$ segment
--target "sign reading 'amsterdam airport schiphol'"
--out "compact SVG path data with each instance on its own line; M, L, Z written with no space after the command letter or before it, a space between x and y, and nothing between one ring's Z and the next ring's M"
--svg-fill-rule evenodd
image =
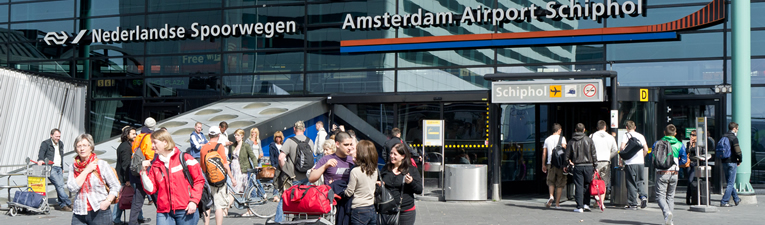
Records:
M354 18L350 13L346 14L342 29L363 29L413 27L443 26L456 24L455 18L459 18L459 24L476 23L491 23L495 25L515 21L538 20L543 17L549 19L565 18L571 20L576 20L584 18L588 18L596 21L602 18L624 15L637 16L643 14L643 0L637 0L637 3L630 1L619 2L610 0L604 0L600 2L585 0L583 5L575 1L570 1L570 4L562 4L555 1L549 1L544 8L534 4L527 7L513 8L487 8L480 6L476 8L466 7L461 15L456 15L451 12L440 12L436 13L424 12L419 8L416 13L406 14L393 14L387 13L375 16L359 16Z
M549 81L530 81L508 82L492 82L492 103L533 103L556 102L604 102L603 85L603 81L599 79L590 79L588 80L571 80Z

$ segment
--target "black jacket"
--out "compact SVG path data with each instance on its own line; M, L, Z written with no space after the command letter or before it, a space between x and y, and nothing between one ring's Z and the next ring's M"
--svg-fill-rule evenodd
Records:
M402 205L400 210L405 211L415 207L414 194L421 194L423 191L422 180L418 172L417 168L410 167L408 173L412 176L413 180L410 184L404 184ZM403 173L396 175L385 166L381 173L382 179L385 184L385 186L389 191L393 197L394 201L399 201L400 196L402 196L402 189L401 191L402 184L405 174Z
M382 152L378 152L379 157L383 158L383 159L387 164L390 159L389 155L392 150L393 146L400 143L405 145L405 146L410 152L412 158L416 160L420 155L417 151L407 144L403 142L400 138L396 137L392 137L392 138L385 142Z
M742 153L740 147L739 142L736 135L729 131L725 134L723 136L728 138L730 142L731 150L731 154L730 158L725 159L721 159L722 163L741 163L742 161Z
M592 140L585 133L581 132L576 132L573 136L570 142L567 143L566 154L566 158L571 160L575 165L584 164L591 164L594 166L597 160L596 150Z
M346 225L350 224L352 209L352 204L353 196L349 197L345 196L344 192L347 187L347 181L341 179L333 182L330 185L334 193L342 197L337 201L336 210L336 215L335 219L336 221L335 225Z
M129 168L131 163L132 153L131 146L133 145L129 142L122 142L117 149L117 160L115 169L119 179L121 183L124 183L130 180L130 172Z
M55 148L53 145L52 139L49 139L42 142L39 150L38 157L37 161L41 161L45 160L46 165L49 161L54 161L55 154ZM59 146L59 150L58 154L60 155L62 160L60 165L55 165L53 166L58 166L63 168L63 161L64 144L60 139L58 145Z

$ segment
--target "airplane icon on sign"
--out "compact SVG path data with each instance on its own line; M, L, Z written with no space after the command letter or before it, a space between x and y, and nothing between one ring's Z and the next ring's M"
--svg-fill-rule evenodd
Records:
M552 94L553 92L552 96L558 96L561 91L559 90L554 86L550 91Z

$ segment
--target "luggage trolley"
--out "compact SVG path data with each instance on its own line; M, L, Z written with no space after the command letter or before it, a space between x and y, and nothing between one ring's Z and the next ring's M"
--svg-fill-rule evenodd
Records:
M8 202L9 211L6 213L12 217L21 212L27 212L49 214L50 210L46 193L47 187L47 179L50 175L51 171L51 167L48 165L39 165L27 158L30 163L26 165L27 189L18 191L14 195L13 199Z
M284 221L280 223L276 223L269 218L266 223L268 225L288 225L286 224L295 225L334 225L336 221L336 212L337 214L336 200L339 198L330 188L329 193L330 196L334 196L329 202L331 208L329 212L322 214L302 212L288 211L284 211Z

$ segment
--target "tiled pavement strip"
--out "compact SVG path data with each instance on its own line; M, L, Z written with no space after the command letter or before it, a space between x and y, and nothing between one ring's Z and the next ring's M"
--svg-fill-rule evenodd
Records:
M469 224L473 225L488 224L634 224L663 224L663 220L660 210L656 204L651 201L646 209L634 211L609 206L605 212L596 211L581 213L572 212L575 204L572 200L561 203L563 209L546 209L544 205L545 199L538 195L533 198L527 196L514 198L497 202L484 201L480 202L434 202L420 201L416 202L417 212L417 219L416 224ZM689 207L684 204L684 193L676 197L675 224L762 224L765 219L765 212L757 205L744 205L728 208L717 208L721 211L714 213L700 213L688 211ZM67 224L71 224L71 213L52 210L50 215L19 215L12 217L5 215L5 211L0 211L0 224L14 225ZM263 224L266 220L253 218L224 218L224 224ZM149 224L156 224L156 215L153 206L144 206L145 216L153 219ZM765 195L758 195L759 204L765 203ZM232 209L231 215L243 213L243 210ZM721 195L716 195L712 197L715 203L719 202Z

